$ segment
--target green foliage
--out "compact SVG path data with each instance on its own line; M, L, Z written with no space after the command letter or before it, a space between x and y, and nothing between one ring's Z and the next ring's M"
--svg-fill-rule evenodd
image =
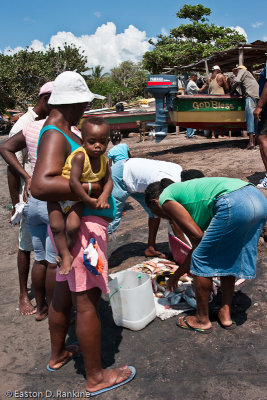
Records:
M207 16L211 14L211 9L205 7L201 4L195 5L189 5L185 4L176 14L177 17L181 19L189 19L196 22L199 21L204 22L208 20L205 16L206 14Z
M58 74L67 70L75 70L80 73L85 71L87 59L83 55L79 49L73 46L65 45L63 49L60 48L56 49L49 47L46 52L34 51L28 48L13 55L4 55L0 54L0 109L2 113L5 108L15 107L21 110L26 110L29 103L35 104L37 98L39 89L44 83L55 79Z
M110 75L106 77L101 74L99 76L91 80L91 76L85 78L92 92L108 97L110 93L112 96L112 105L114 105L118 102L123 101L129 102L139 97L143 97L146 85L148 72L143 69L139 63L136 64L130 61L124 61L117 67L112 69ZM97 108L103 106L103 102L99 100L94 100L92 107ZM102 68L98 70L102 73ZM106 99L105 103L107 103Z
M122 100L123 86L122 86L118 84L110 77L106 77L104 78L96 78L93 80L86 78L89 87L92 92L95 93L102 95L107 97L107 98L105 102L106 104L108 100L108 96L110 93L112 96L112 104L114 104ZM92 104L92 108L99 108L103 107L103 102L100 100L95 99Z
M111 78L120 85L124 88L124 100L128 101L135 98L144 96L144 91L146 86L148 71L143 69L141 63L135 63L131 61L125 61L120 64L120 66L111 70Z
M182 66L187 65L202 58L207 57L217 51L224 50L246 41L244 36L233 29L214 25L213 23L209 24L207 16L211 15L211 10L200 4L194 6L190 5L184 5L176 14L179 19L188 19L192 22L188 24L183 24L171 30L169 36L159 35L156 44L150 39L150 44L154 45L154 50L144 53L143 63L144 67L152 71L152 73L161 73L164 67Z

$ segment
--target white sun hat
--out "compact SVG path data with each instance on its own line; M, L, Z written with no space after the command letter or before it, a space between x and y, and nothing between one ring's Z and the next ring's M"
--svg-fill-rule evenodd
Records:
M212 67L212 71L217 70L221 70L221 68L217 65L216 65Z
M101 96L95 94L90 91L83 77L79 73L72 71L66 71L57 76L54 82L53 89L48 103L52 105L74 104L79 103L92 102L93 98L98 98Z

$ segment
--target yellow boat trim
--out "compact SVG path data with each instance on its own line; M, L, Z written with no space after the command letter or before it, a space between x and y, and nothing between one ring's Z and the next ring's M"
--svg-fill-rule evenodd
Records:
M245 122L245 111L220 111L212 112L180 111L182 112L176 111L170 111L169 114L172 121L182 123L190 122L209 123L216 123Z

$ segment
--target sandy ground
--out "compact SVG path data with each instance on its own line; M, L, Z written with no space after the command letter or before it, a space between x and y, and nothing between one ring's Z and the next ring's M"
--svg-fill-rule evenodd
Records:
M101 306L103 363L105 367L127 365L134 365L137 370L136 378L130 383L118 389L102 395L102 399L144 399L165 400L169 399L202 400L218 399L229 400L264 400L267 396L266 369L267 327L266 314L267 257L266 244L261 240L258 250L258 271L256 280L246 282L238 288L234 300L233 310L238 326L235 331L225 331L213 320L213 334L205 335L184 331L175 326L176 317L163 321L157 318L143 330L135 332L116 326L113 321L111 309L107 301L101 300ZM2 346L1 367L2 371L0 380L1 388L0 398L75 398L83 396L84 384L84 370L82 358L71 362L59 371L50 374L45 368L50 350L48 324L47 320L37 323L33 316L23 317L18 314L18 281L16 265L17 243L17 228L11 227L8 222L9 216L8 207L10 203L6 179L6 168L4 162L0 159L0 171L2 186L0 202L1 247L0 251L1 293L1 340ZM126 140L134 157L145 157L180 163L184 169L193 168L201 169L208 176L226 176L240 178L256 184L263 175L263 165L258 150L246 151L247 138L235 137L228 139L209 140L202 136L187 141L183 134L169 136L159 144L147 140L138 144L137 134L131 134ZM133 200L129 199L126 209L126 213L116 234L116 240L109 242L109 265L112 272L126 268L144 259L143 254L147 237L147 218L139 205ZM158 249L167 250L166 226L162 222L158 236ZM75 340L75 327L71 325L67 339L67 344ZM31 284L29 280L29 291L33 298ZM1 144L7 137L0 137Z

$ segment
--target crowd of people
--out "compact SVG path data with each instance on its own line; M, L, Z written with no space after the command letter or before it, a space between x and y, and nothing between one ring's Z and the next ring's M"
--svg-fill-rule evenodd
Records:
M231 95L235 94L241 96L245 99L245 112L247 128L247 133L249 137L249 141L247 149L250 150L255 148L255 137L257 130L257 120L254 116L253 113L255 109L260 95L259 84L253 75L247 69L244 65L239 65L233 68L231 74L227 77L222 72L220 66L214 65L212 68L211 76L204 81L200 81L196 72L192 72L189 76L189 81L186 87L186 95L195 95L200 93L219 96L227 94ZM223 129L213 129L210 133L207 129L205 132L206 136L210 135L212 139L225 137ZM187 128L186 138L194 138L195 130L191 128Z
M192 248L184 263L168 281L168 290L175 291L180 276L189 271L194 277L197 305L196 316L179 318L177 323L179 327L201 333L210 333L212 329L208 314L208 306L212 277L221 277L222 293L222 305L217 318L224 329L233 329L235 323L230 316L235 278L253 279L256 273L257 245L262 228L267 218L267 201L262 192L249 183L237 179L223 178L206 178L200 173L185 173L180 165L157 160L132 158L128 146L121 143L121 135L109 134L109 126L102 118L90 117L85 120L80 131L76 127L88 103L93 101L95 95L91 92L82 76L75 72L67 71L57 76L54 82L48 82L40 88L38 104L29 110L14 126L9 138L0 148L0 153L8 165L8 182L15 213L17 203L22 202L21 193L25 202L24 216L20 223L18 262L20 289L20 312L25 316L36 312L28 297L27 288L30 254L33 249L35 259L32 271L32 280L37 306L36 321L42 321L48 316L51 346L51 355L46 369L51 372L57 371L76 355L82 352L86 378L85 388L93 396L118 387L132 380L137 372L133 366L110 369L103 369L101 361L101 330L98 309L101 293L108 293L108 271L107 248L108 238L119 226L126 200L130 195L140 203L148 215L148 241L145 253L147 257L166 256L156 250L156 237L161 217L169 220L176 237L189 238ZM266 168L266 119L267 85L266 83L254 113L260 121L258 127L263 161ZM84 252L92 238L101 268L88 269L84 260ZM66 341L72 307L76 310L76 333L78 342L67 346ZM110 136L114 145L105 157ZM267 174L261 186L267 189ZM235 250L230 244L235 241ZM237 76L241 83L243 76Z

